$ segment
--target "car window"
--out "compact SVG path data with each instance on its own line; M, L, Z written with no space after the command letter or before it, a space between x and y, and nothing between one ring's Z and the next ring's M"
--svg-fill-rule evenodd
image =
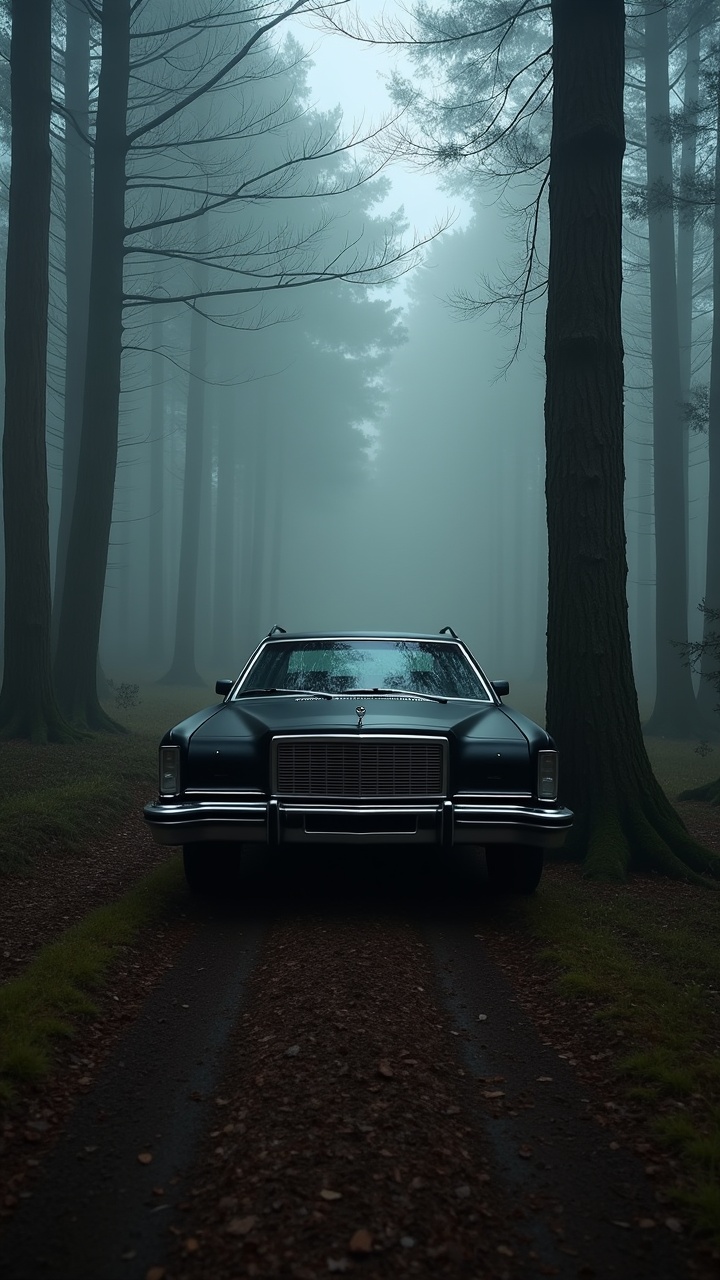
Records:
M300 641L273 641L265 646L245 678L240 692L251 688L313 690L331 693L341 693L354 689L391 689L449 697L459 697L490 701L488 694L460 647L450 642L403 640L365 640L327 639Z

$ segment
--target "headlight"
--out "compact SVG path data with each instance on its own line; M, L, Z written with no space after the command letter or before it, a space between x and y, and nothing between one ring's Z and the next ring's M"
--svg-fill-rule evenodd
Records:
M159 791L161 796L172 796L179 793L180 773L179 748L175 746L161 746L159 750Z
M537 793L539 800L556 800L558 793L558 753L553 750L541 750L538 754L538 770Z

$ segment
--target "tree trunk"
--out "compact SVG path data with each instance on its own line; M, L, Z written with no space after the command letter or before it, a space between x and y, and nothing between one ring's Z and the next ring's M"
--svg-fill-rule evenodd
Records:
M276 419L271 431L270 442L270 452L273 479L272 492L268 491L268 500L271 506L269 537L267 581L267 611L272 625L281 622L280 616L281 600L280 590L282 575L284 519L285 499L285 446L283 425Z
M700 55L700 7L698 4L692 17L686 43L686 62L683 95L684 130L681 149L677 243L677 283L681 397L683 404L688 402L691 382L695 212L692 205L696 173L697 131Z
M253 513L254 523L252 538L253 551L249 589L247 595L247 619L250 630L251 649L255 647L269 625L264 615L264 591L267 554L267 529L269 436L266 387L261 383L258 389L256 415L256 444Z
M709 476L706 575L704 602L709 609L720 610L720 90L719 86L715 170L715 195L713 241L713 314L708 428ZM701 662L701 681L697 700L710 720L720 700L715 681L710 678L717 670L717 660L706 649ZM719 622L706 615L704 620L703 635L706 643L712 633L718 634Z
M626 594L627 574L623 509L623 351L621 331L624 32L623 0L553 0L554 97L549 189L550 245L546 342L546 479L549 549L548 675L547 722L561 753L563 799L576 811L573 844L586 857L586 873L623 879L629 867L656 867L678 876L720 872L720 859L694 844L655 780L644 747L632 674Z
M709 464L708 519L705 604L710 609L720 610L720 87L719 83L716 156L715 161L715 194L713 248L713 293L714 303L712 333L708 430ZM714 711L720 700L720 693L717 687L717 646L711 639L720 629L718 620L706 615L704 622L704 639L708 647L702 656L701 683L698 698L710 714ZM711 783L685 792L682 798L707 800L720 805L720 778Z
M236 468L236 422L234 418L237 402L237 392L233 389L232 393L227 390L221 393L221 410L218 414L217 431L217 489L216 494L213 608L213 659L217 667L219 677L234 675L240 667L241 656L236 652L233 622L234 618L236 571L236 543L235 520L237 497Z
M191 312L190 335L190 371L188 387L181 533L174 652L171 668L162 678L162 683L193 685L204 683L196 669L196 616L202 489L205 470L203 466L205 416L205 385L207 345L207 321L197 309ZM200 266L197 273L204 277L198 283L200 292L206 283L206 268Z
M0 733L5 737L23 737L37 741L62 740L72 736L58 709L52 687L50 643L51 609L47 468L46 463L46 383L51 162L49 135L51 100L51 0L38 0L32 7L23 0L13 0L10 63L12 127L6 280L5 366L6 370L3 458L5 554L5 617L4 674L0 700Z
M677 237L677 282L681 399L685 415L690 402L692 375L694 267L695 261L695 211L693 205L697 163L697 129L699 104L700 34L702 0L694 5L689 22L685 52L686 56L683 92L683 114L684 124L681 148ZM691 507L691 429L686 415L683 422L683 467L688 589L692 593Z
M83 420L76 489L68 546L65 589L62 597L55 671L60 704L73 721L94 729L119 729L101 707L97 696L96 669L117 460L118 422L122 344L124 217L127 142L126 127L129 68L130 0L104 0L102 11L102 58L98 89L92 250Z
M247 397L244 403L246 417L242 438L242 463L240 485L240 556L239 593L237 603L238 624L237 629L240 663L244 664L258 642L256 620L252 614L252 585L254 560L259 551L254 542L256 528L255 505L258 500L257 477L258 431L255 415L247 411Z
M66 0L65 92L64 99L68 114L65 125L65 249L66 341L61 505L58 532L54 589L53 637L56 642L59 625L59 603L63 598L68 540L75 494L81 433L87 337L92 229L92 172L89 128L90 18L86 7L77 0Z
M674 644L687 642L687 535L685 509L686 476L674 238L672 149L667 127L670 113L668 70L669 45L666 7L648 0L645 23L646 130L650 282L653 401L654 514L656 561L656 619L657 681L655 706L645 732L683 738L697 734L700 723L689 668L684 665Z
M164 586L164 509L165 421L164 366L160 349L162 326L158 313L160 308L155 307L152 312L151 332L150 469L149 497L150 515L148 522L148 655L151 661L164 656L165 626Z

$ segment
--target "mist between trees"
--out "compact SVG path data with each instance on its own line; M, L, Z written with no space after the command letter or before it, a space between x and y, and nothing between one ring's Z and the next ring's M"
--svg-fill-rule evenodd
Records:
M720 329L715 324L719 13L711 1L629 4L606 2L467 0L366 25L350 4L239 5L233 0L71 0L27 6L15 1L4 24L12 81L2 85L10 189L7 250L5 471L6 601L2 732L43 739L114 726L98 699L97 676L200 684L235 672L268 627L433 629L452 622L493 675L545 683L548 550L545 511L545 414L550 571L548 725L571 760L568 800L581 808L578 843L610 842L617 871L637 856L673 871L715 871L661 798L643 753L627 635L627 597L636 683L654 732L702 738L715 731L713 680L693 677L681 647L704 637L700 600L720 605L715 456L720 407ZM357 132L314 104L306 55L289 22L312 15L315 40L358 40L405 59L393 80L391 117ZM399 163L433 169L449 196L471 211L462 225L410 227L390 185ZM628 582L623 525L623 351L619 328L622 271ZM608 688L630 715L608 730ZM602 805L581 780L597 767Z

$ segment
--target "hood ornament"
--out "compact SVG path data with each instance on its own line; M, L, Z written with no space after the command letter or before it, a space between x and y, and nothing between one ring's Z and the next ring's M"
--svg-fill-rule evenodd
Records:
M355 710L358 717L358 723L356 727L360 730L363 726L363 718L366 713L365 707L361 706L357 706Z

